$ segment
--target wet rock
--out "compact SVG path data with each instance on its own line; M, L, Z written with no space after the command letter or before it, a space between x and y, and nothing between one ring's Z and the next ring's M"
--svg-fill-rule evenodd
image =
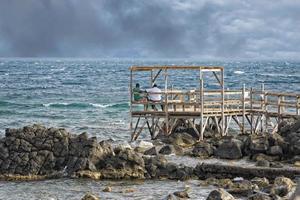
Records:
M163 147L162 147L159 152L161 154L166 155L175 154L175 149L173 145L167 145Z
M170 194L165 198L163 199L165 200L177 200L178 199L174 194Z
M172 163L168 163L166 167L169 179L181 180L182 181L190 179L193 175L193 169L192 167L184 166L177 165Z
M167 163L168 163L164 156L160 155L148 158L150 157L143 157L145 165L145 167L148 177L153 178L158 178L164 174L165 175L167 175L167 171L166 166L167 168Z
M184 198L185 199L190 198L187 191L177 191L173 193L174 195L180 198Z
M100 200L100 198L93 194L89 193L85 194L85 196L80 200Z
M89 179L97 180L101 179L101 173L99 172L95 172L87 170L84 170L76 172L75 176L81 178L91 178Z
M138 141L137 147L145 149L149 149L153 147L154 146L153 143L147 141L143 141L143 140L139 142Z
M224 190L225 189L220 188L215 190L214 190L211 192L210 193L207 198L206 200L235 200L235 198L229 193Z
M144 178L145 167L143 158L137 153L132 150L121 145L113 149L107 141L102 141L98 143L96 137L89 138L86 132L79 135L73 135L69 133L64 129L48 128L38 125L33 125L18 129L6 129L6 137L0 139L0 175L10 174L30 177L33 176L48 177L53 174L65 174L66 171L69 176L93 178L93 179L108 178Z
M248 200L272 200L271 196L267 194L263 193L258 193L254 194L248 197Z
M132 188L127 188L129 189L126 189L122 192L125 193L132 193L136 191L136 190Z
M213 155L215 149L211 144L203 142L204 143L197 143L193 149L191 153L193 157L194 156L197 157L201 157L206 158L211 156L212 155Z
M252 160L257 161L262 160L266 160L270 162L276 161L280 160L280 157L278 156L273 156L267 155L260 153L256 154L254 154L251 158Z
M268 149L268 154L271 155L276 155L281 156L283 153L283 151L281 147L277 145L275 146L270 147L269 151Z
M243 144L240 140L232 139L226 139L221 141L215 152L215 155L220 158L229 159L238 159L242 157L243 156L242 152Z
M103 178L110 179L128 179L133 178L140 179L144 179L145 167L144 160L141 156L141 155L132 150L128 149L117 148L115 149L114 150L114 154L111 154L105 157L102 161L98 162L96 167L101 173Z
M267 178L263 177L264 178L256 177L252 179L251 178L251 182L254 184L258 185L259 188L265 188L269 186L269 180Z
M202 182L201 185L203 185L207 186L211 185L223 188L229 188L233 187L233 181L232 183L231 179L217 179L213 177L211 177L207 179Z
M278 177L274 180L274 184L271 190L271 193L282 197L287 195L288 193L292 191L292 190L295 185L295 183L290 179L286 177Z
M153 146L155 147L153 147L149 149L144 152L145 155L158 155L158 152L157 147Z
M106 192L112 192L112 188L109 186L106 187L101 191Z
M251 181L245 180L241 180L243 181L234 182L234 183L227 191L232 194L237 194L247 196L253 193L253 190L257 190L259 189L257 185L250 182Z

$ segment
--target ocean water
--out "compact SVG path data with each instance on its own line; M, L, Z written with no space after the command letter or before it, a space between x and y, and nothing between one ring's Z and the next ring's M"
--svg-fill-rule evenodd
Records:
M287 91L300 93L300 62L278 61L224 62L205 62L189 60L144 60L138 59L134 60L126 59L0 59L0 134L4 133L5 128L12 127L19 127L34 123L40 123L49 126L63 127L76 133L86 132L101 139L129 140L128 122L129 100L129 67L133 65L198 65L225 66L225 88L242 88L243 82L248 87L259 87L262 82L267 90ZM178 86L182 88L193 88L198 86L197 73L189 71L172 71L169 81L169 85ZM145 73L134 74L134 83L139 82L143 88L149 87L149 74ZM164 78L159 78L157 82L160 86ZM206 75L205 80L213 79L211 75ZM213 88L217 83L204 86Z
M198 65L225 66L225 88L236 89L241 89L244 83L248 87L259 87L263 82L268 90L300 93L300 62L282 61L221 62L205 62L193 60L168 60L114 59L0 59L0 135L4 134L6 127L21 127L29 124L40 123L48 126L63 127L75 133L88 132L91 136L96 136L100 139L129 140L129 127L128 123L129 115L129 67L133 65ZM143 182L125 181L99 181L68 179L25 182L10 182L0 181L0 199L80 199L86 192L91 191L106 199L162 199L170 193L184 188L187 183L192 189L190 194L193 199L204 199L213 188L200 187L197 181L184 182L170 181L147 181ZM170 85L187 89L198 86L197 73L186 71L171 72ZM143 88L149 87L149 73L134 74L134 83L139 82ZM104 193L100 191L107 185L113 185L113 193ZM123 193L126 188L135 188L135 193ZM204 86L208 88L213 88L217 85L213 83ZM163 77L157 80L158 85L162 85ZM211 80L212 76L206 75L205 80Z

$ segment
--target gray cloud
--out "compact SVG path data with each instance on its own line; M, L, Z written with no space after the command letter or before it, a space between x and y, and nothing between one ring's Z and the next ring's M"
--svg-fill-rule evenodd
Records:
M201 58L266 59L270 58L297 59L300 52L300 2L293 0L280 0L276 1L260 0L192 0L185 1L181 0L130 0L126 1L120 0L23 0L0 0L0 57L75 57L152 57Z

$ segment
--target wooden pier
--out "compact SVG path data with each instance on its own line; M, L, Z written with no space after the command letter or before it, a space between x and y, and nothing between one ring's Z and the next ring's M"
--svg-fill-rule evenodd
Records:
M130 71L130 120L131 140L136 140L143 130L147 130L150 134L152 139L156 138L158 133L168 135L172 133L177 127L183 124L187 127L193 128L200 141L204 139L204 132L208 126L214 126L219 134L226 136L230 127L239 129L241 133L251 133L268 132L273 133L277 131L279 123L286 118L297 118L300 114L300 94L271 92L272 91L266 91L263 84L259 89L247 89L244 84L240 90L225 90L224 83L224 67L198 66L131 66ZM163 85L160 85L162 99L160 102L142 101L134 101L133 96L133 84L136 82L134 78L139 76L139 72L143 72L143 76L149 75L149 88L151 88L158 78L163 78ZM174 70L179 73L186 70L193 70L193 74L197 76L194 81L198 87L186 90L167 83L170 77L170 72ZM213 77L215 89L210 89L205 87L208 80L203 80L208 76ZM163 104L164 110L152 110L150 105L154 105L158 108Z

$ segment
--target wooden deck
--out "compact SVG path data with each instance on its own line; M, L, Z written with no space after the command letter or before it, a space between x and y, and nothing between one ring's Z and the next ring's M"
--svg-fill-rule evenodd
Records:
M170 135L177 125L178 121L186 123L188 127L192 127L199 136L199 139L203 139L203 134L207 126L213 125L217 127L218 131L221 135L226 135L230 126L233 126L232 121L243 133L248 132L254 133L268 131L272 133L277 131L278 125L284 118L297 118L300 114L300 94L266 91L263 84L260 89L246 89L245 85L239 90L224 90L224 69L220 67L192 66L165 66L153 67L149 66L137 67L131 67L130 92L131 99L130 108L130 117L131 121L130 126L132 134L132 140L135 140L146 127L150 133L152 138L156 138L157 132L163 132ZM133 72L150 71L150 81L151 86L163 71L165 84L161 93L155 93L162 96L161 102L137 102L133 100L132 88L133 78ZM191 90L185 90L178 88L168 87L168 70L199 70L199 88L195 88ZM212 90L204 87L203 72L212 73L219 85L219 89ZM133 122L136 118L136 124L133 128ZM152 106L153 104L157 109L153 111ZM160 109L163 105L163 110Z

